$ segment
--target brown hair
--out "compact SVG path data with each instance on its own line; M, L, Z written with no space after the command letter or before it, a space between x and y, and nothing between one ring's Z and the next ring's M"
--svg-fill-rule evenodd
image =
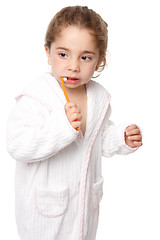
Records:
M72 7L66 7L59 11L52 19L48 27L45 38L45 46L49 47L50 49L52 42L54 42L56 38L56 37L64 27L76 25L77 26L87 28L93 31L97 40L97 42L100 52L101 65L99 67L99 72L103 70L106 64L106 56L105 58L108 42L108 31L107 27L108 27L107 23L101 18L101 16L91 9L87 9L89 8L85 6L74 6Z

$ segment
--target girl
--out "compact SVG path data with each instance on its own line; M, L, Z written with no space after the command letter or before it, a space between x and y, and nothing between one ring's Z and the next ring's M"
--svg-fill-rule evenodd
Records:
M106 23L97 13L86 7L74 6L76 7L66 7L56 14L49 24L45 40L45 48L52 73L45 73L25 89L17 98L17 103L8 120L8 150L12 157L17 160L16 175L16 216L19 235L22 240L95 240L98 222L99 206L103 192L103 178L101 174L101 156L109 157L115 154L127 154L133 152L142 145L142 139L140 131L136 125L126 126L115 126L109 119L111 113L110 102L110 95L102 86L91 79L95 71L103 70L106 63L105 52L106 54L108 36ZM61 86L61 76L65 79L65 86L70 102L66 102Z

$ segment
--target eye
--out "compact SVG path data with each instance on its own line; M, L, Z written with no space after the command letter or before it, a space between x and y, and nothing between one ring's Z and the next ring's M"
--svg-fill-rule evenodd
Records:
M59 56L62 58L67 58L67 54L62 52L63 53L59 53Z
M90 61L91 59L91 57L87 56L82 56L82 60L85 61Z

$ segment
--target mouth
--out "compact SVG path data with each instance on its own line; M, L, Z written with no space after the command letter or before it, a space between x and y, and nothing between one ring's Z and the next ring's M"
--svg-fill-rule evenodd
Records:
M70 84L75 84L81 80L75 77L63 77L64 82Z

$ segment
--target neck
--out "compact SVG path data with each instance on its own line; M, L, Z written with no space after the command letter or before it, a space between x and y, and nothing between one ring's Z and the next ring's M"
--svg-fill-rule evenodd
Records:
M81 86L76 88L66 88L66 90L69 96L79 96L85 93L86 93L86 85Z

